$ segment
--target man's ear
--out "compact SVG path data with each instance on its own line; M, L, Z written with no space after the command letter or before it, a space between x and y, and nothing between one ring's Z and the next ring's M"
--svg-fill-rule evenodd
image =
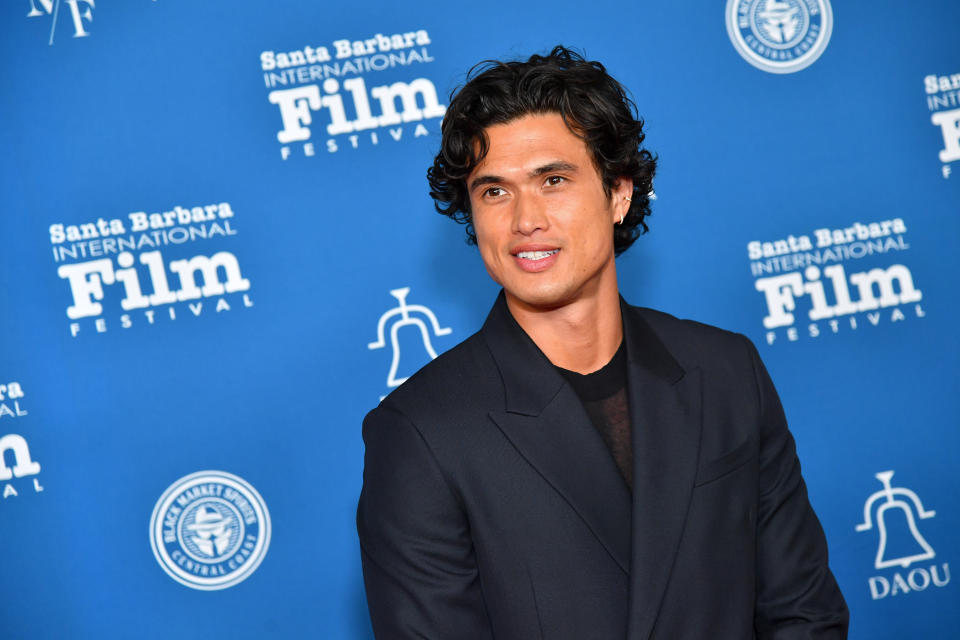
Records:
M633 193L633 180L629 177L625 176L621 176L614 184L611 190L611 197L613 205L614 223L619 223L626 215L631 205L631 200Z

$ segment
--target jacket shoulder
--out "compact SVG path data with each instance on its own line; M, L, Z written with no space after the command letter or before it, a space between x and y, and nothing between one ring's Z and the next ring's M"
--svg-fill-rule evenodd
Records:
M756 351L752 343L745 335L689 319L682 319L665 312L643 307L629 307L632 312L646 323L682 367L686 369L697 367L726 370L732 365L741 365L753 370L751 353Z
M487 411L503 404L503 389L499 371L481 334L477 332L427 364L387 396L378 407L402 414L419 428L429 428L429 424L449 424L461 422L472 413L482 411L485 416Z

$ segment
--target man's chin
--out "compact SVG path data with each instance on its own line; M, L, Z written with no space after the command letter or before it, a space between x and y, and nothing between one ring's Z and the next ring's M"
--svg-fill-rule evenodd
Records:
M505 288L507 300L511 305L530 311L551 311L571 303L571 297L568 292L554 288L520 289Z

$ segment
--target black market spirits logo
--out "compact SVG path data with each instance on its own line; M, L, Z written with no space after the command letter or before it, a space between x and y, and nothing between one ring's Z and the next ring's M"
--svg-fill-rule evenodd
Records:
M307 46L287 52L263 51L259 58L265 86L270 89L266 99L278 107L281 128L276 135L283 161L295 154L310 157L322 152L332 154L346 148L374 147L385 141L399 142L404 139L429 135L428 122L442 117L447 107L439 102L434 82L424 75L369 85L364 75L389 74L398 69L428 64L434 61L428 50L431 41L426 29L389 35L378 34L362 40L335 39L330 46Z
M920 531L920 523L934 517L937 512L925 508L918 495L910 489L892 486L891 481L895 472L890 470L874 474L883 487L869 496L864 505L863 521L855 527L857 532L876 531L878 546L874 561L874 569L889 571L868 578L868 586L872 600L879 600L890 596L923 591L931 587L945 587L950 581L949 563L931 563L936 557L936 552ZM891 573L892 568L900 569Z
M0 384L0 494L3 503L26 492L41 493L44 489L38 478L41 468L40 463L32 456L26 437L17 433L9 433L7 425L9 419L21 419L29 414L23 403L25 395L22 385L16 381Z
M80 38L90 36L88 29L93 19L93 10L95 6L95 0L29 0L30 11L26 15L31 18L46 16L51 17L51 25L48 42L51 47L54 43L56 30L61 13L61 8L66 10L62 12L69 17L73 31L73 38Z
M150 543L157 562L172 579L190 588L209 591L229 588L248 578L259 566L268 550L271 536L271 520L266 504L255 488L243 479L227 472L210 470L193 473L178 480L168 487L156 503L150 520Z
M833 17L829 0L728 0L725 12L728 36L739 54L751 65L766 72L782 74L797 72L813 64L822 54L828 45L832 31Z
M771 241L751 241L747 245L751 274L755 279L755 289L763 295L767 313L762 319L767 344L773 344L780 338L796 343L804 333L806 338L855 330L864 325L878 326L882 321L893 323L905 321L907 317L922 318L926 315L921 305L922 293L915 285L910 269L901 262L854 272L844 264L870 257L905 252L910 248L906 240L907 227L901 218L890 220L862 224L858 222L841 229L816 229L812 235L799 235ZM800 328L796 327L801 303L808 308L805 316L811 321Z
M944 178L949 178L952 172L950 163L960 160L960 72L949 75L928 75L924 77L924 84L928 109L932 112L931 117L931 123L939 127L943 140L943 149L939 151L938 157L942 165L941 170Z
M187 208L178 205L169 211L153 213L139 212L129 213L126 222L122 218L102 219L77 225L53 224L48 228L55 262L62 263L57 269L57 275L68 284L72 301L66 308L70 334L75 337L91 324L95 333L106 333L114 324L126 329L137 323L153 325L164 315L170 322L178 318L178 311L198 316L211 310L215 314L231 310L234 306L251 307L250 281L243 277L237 257L230 251L217 251L210 255L200 254L185 259L165 260L161 248L176 245L236 235L233 220L234 214L229 203L223 203ZM117 288L124 294L119 303L119 312L109 317L104 316L107 290Z

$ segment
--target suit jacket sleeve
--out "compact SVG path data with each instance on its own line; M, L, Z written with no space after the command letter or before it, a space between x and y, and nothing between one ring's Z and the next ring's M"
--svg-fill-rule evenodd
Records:
M760 489L757 528L757 589L755 626L759 638L773 640L847 638L848 611L843 597L829 568L826 540L820 524L809 503L792 436L788 430L783 410L772 382L754 346L749 344L759 398L760 426Z
M468 520L460 501L450 486L429 446L415 426L400 413L382 405L370 413L364 421L363 434L366 448L363 487L358 507L357 522L368 605L376 638L484 639L493 638L482 596Z

